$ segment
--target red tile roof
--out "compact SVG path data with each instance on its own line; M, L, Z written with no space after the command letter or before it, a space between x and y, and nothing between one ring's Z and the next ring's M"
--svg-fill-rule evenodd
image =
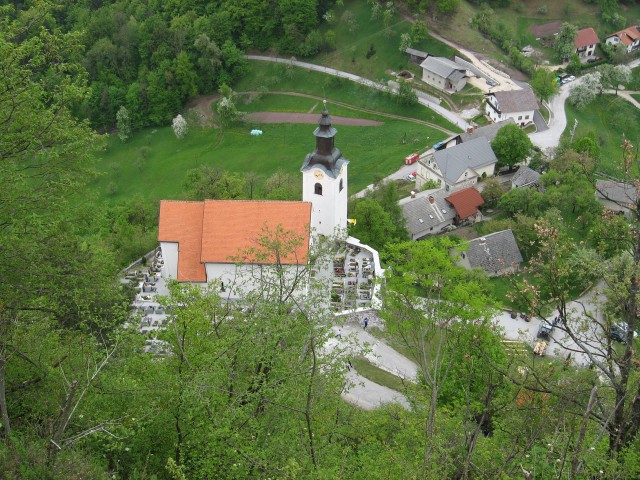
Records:
M478 207L484 204L484 201L476 188L467 188L462 190L457 191L445 198L455 209L459 219L463 220L477 213Z
M600 43L600 41L594 29L589 27L584 29L579 30L576 37L574 41L576 48L581 48Z
M162 242L171 242L178 243L179 254L178 258L177 281L206 282L206 273L204 264L200 262L201 254L204 202L170 201L160 201L160 207L158 240Z
M309 245L309 227L311 220L311 202L275 201L207 200L203 202L171 201L161 201L158 239L162 242L175 242L179 244L178 273L177 281L207 282L205 263L234 263L234 258L252 248L260 249L257 239L267 232L274 233L278 227L287 234L293 232L303 240L296 245L294 251L279 260L283 263L306 263ZM254 263L272 263L274 258L257 256L252 259Z
M231 257L235 257L252 248L259 249L258 239L268 233L273 234L279 226L286 233L293 232L302 239L292 252L279 260L283 263L292 264L306 263L309 244L309 230L311 219L311 203L296 201L249 201L227 200L205 200L204 213L201 261L209 263L232 263ZM268 258L254 258L252 263L273 263L274 257Z
M615 36L619 38L621 42L628 46L632 44L636 40L640 37L640 32L636 26L632 26L620 31L612 34L607 37L608 38Z

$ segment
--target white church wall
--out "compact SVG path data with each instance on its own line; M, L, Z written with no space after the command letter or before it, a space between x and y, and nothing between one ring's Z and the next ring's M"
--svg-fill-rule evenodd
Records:
M178 253L179 247L179 243L167 242L160 242L160 245L164 262L162 269L162 277L167 278L177 279Z

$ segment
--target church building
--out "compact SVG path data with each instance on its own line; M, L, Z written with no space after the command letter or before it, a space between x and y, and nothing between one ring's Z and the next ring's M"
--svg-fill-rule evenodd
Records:
M345 239L345 251L350 241L353 249L368 255L373 260L365 273L368 280L379 265L378 252L361 244L357 239L346 239L347 223L347 168L349 163L335 145L336 130L333 126L325 103L319 125L315 130L316 148L305 157L301 170L303 186L302 201L229 200L181 201L164 200L160 202L159 227L158 237L164 263L161 273L165 279L176 279L180 282L200 283L219 282L221 291L227 291L228 297L237 297L241 292L235 294L233 286L241 283L245 291L251 288L252 278L257 282L264 266L273 265L276 260L272 255L259 255L260 239L267 235L292 235L296 239L283 255L278 255L277 262L294 272L306 266L315 235L336 236ZM346 273L340 273L342 281L346 282Z

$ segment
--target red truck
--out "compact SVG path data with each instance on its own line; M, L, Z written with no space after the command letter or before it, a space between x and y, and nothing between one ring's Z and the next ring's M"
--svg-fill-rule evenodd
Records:
M419 154L418 153L414 153L408 156L404 159L404 163L405 165L409 165L413 164L417 162L419 158Z

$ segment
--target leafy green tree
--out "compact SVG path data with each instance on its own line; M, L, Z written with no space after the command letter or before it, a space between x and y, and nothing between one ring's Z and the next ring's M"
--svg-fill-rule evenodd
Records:
M476 342L474 347L466 342L475 336L486 334L488 343L493 343L496 347L494 360L499 364L502 354L496 337L490 341L491 334L485 329L491 314L490 302L481 287L482 281L475 272L470 272L456 265L450 251L454 246L448 239L389 244L382 255L388 267L387 284L382 313L386 321L386 327L411 351L419 366L419 375L415 400L425 411L423 458L426 466L437 461L439 453L432 439L439 435L437 408L445 401L454 406L464 399L465 391L476 398L486 392L490 369L485 361L484 368L468 368L462 358L484 358L480 344ZM468 411L470 415L480 413L489 408L490 400L483 406L476 405ZM463 386L475 385L476 390L473 394ZM478 330L467 338L468 328Z
M216 103L216 110L220 119L221 124L224 126L229 126L235 123L239 119L241 115L236 106L234 100L236 96L232 89L225 84L223 84L220 88L221 99Z
M555 72L543 68L539 68L535 70L532 78L530 84L533 90L542 101L548 102L550 98L559 92L560 87L556 80Z
M186 177L184 184L184 188L188 193L190 198L195 200L216 199L239 199L244 197L244 181L240 176L224 171L218 168L212 168L207 165L202 166L188 171Z
M398 87L396 95L398 101L401 105L408 106L414 106L418 104L418 100L417 95L413 90L410 84L405 81L400 81Z
M578 32L577 26L567 23L563 23L560 31L556 37L553 46L554 52L558 61L562 62L569 58L575 51L575 47L574 42Z
M526 160L531 153L533 146L527 134L516 125L511 124L503 127L499 130L495 138L491 144L491 146L498 160L498 166L508 166L510 170L517 164Z
M486 206L492 207L496 206L501 197L504 195L505 191L501 181L495 177L490 177L483 181L483 188L481 194Z
M516 188L518 189L513 189L503 195L498 202L498 206L506 212L512 215L520 213L529 216L538 216L543 210L543 195L535 189L523 188Z
M264 193L267 199L274 200L299 200L301 197L301 185L297 176L289 172L279 170L266 179L264 186Z
M117 113L116 117L116 121L118 130L118 136L122 142L126 142L126 140L130 137L131 133L131 121L128 110L123 106L121 106Z
M350 234L360 239L363 243L371 246L377 249L381 249L385 244L396 242L400 239L397 233L397 228L390 216L376 200L369 198L365 198L357 201L353 210L350 216L355 219L357 223L350 230Z

